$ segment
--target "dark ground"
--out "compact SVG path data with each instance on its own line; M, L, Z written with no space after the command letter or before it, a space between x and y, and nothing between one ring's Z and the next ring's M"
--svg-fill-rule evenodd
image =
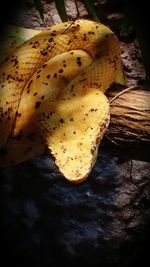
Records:
M31 266L42 267L74 266L105 267L128 267L139 264L144 267L150 265L149 253L150 227L150 165L149 160L146 156L144 161L138 160L138 154L146 154L145 150L136 150L136 159L130 156L129 152L123 148L117 153L112 145L103 143L97 161L87 181L79 185L73 185L65 181L58 171L49 155L42 155L20 165L9 168L0 169L0 210L1 218L0 222L1 262L1 266L8 266L12 264L23 267ZM121 23L125 13L123 1L113 0L109 1L100 1L97 9L111 28L117 33L121 41L123 65L128 81L128 85L140 84L144 82L145 72L135 30L131 27L122 31ZM49 5L48 1L44 4L45 12L45 25L41 20L31 1L24 1L21 10L12 12L12 8L7 9L10 13L7 19L20 26L39 28L51 25L60 21L53 4ZM81 17L88 17L86 10L81 6ZM74 1L66 1L71 14L75 14L75 10L68 6Z

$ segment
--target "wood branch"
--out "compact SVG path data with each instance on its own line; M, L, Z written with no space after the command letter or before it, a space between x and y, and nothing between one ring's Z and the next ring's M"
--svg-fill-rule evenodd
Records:
M110 124L108 129L106 133L108 137L114 142L118 144L145 143L150 144L150 91L143 87L135 87L135 88L126 92L119 96L110 103L110 111L111 115ZM118 89L113 90L108 92L107 96L108 96L110 100L118 93Z

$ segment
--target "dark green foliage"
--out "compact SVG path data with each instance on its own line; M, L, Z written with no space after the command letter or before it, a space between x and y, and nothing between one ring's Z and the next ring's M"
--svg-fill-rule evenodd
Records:
M85 5L93 19L94 20L99 22L100 21L98 16L97 15L93 1L94 0L84 0L85 4Z
M68 20L68 16L67 14L64 0L54 0L56 7L57 10L60 17L62 21L66 21ZM97 15L93 1L94 0L85 0L83 1L90 15L92 16L93 20L98 21L100 21L98 16ZM41 0L34 0L35 6L36 8L39 12L42 19L42 21L44 17L43 14L44 14L43 7Z
M39 12L42 19L43 21L44 17L44 13L43 6L41 2L41 0L34 0L35 6L36 8Z
M131 0L124 0L125 8L125 17L123 25L125 28L132 27L133 27L136 33L137 39L138 39L142 54L143 61L145 66L146 74L146 83L150 85L150 40L149 35L150 37L149 17L150 17L149 10L149 5L146 0L139 1Z
M55 3L57 11L60 17L63 22L68 20L68 15L67 14L65 5L64 0L55 0Z

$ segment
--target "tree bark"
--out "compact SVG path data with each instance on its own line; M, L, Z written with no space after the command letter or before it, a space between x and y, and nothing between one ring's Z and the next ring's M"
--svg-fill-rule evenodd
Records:
M128 91L119 96L110 103L110 122L109 127L106 133L110 139L118 144L126 144L141 143L150 144L150 91L145 88L140 86ZM113 90L109 91L107 96L108 96L110 101L115 95L119 94L118 93L118 89Z

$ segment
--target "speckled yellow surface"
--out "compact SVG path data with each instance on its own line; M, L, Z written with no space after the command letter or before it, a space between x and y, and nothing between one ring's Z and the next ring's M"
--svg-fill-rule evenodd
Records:
M108 124L109 118L109 103L104 93L114 81L122 82L122 76L119 41L113 32L107 27L103 25L92 21L84 20L78 20L73 23L69 22L56 25L49 30L44 30L21 45L17 48L13 50L3 63L0 70L0 109L1 113L0 130L0 145L1 149L0 164L3 165L16 164L44 151L45 147L49 148L55 159L56 164L65 177L72 182L79 182L85 179L88 175L95 161L98 147L100 141Z

